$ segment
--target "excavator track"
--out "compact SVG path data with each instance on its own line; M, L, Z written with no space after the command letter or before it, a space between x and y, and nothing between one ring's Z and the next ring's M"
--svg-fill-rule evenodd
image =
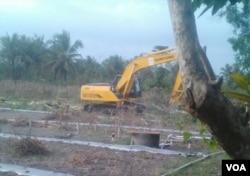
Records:
M123 104L118 106L117 104L113 103L102 103L90 104L86 104L83 109L85 111L90 113L93 112L102 112L106 114L114 115L118 112L122 110L125 111L135 111L137 115L138 114L142 114L146 109L146 106L142 104L138 103L130 102L124 102Z

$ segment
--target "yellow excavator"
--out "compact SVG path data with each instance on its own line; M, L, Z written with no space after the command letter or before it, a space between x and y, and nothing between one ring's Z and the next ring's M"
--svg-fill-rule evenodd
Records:
M90 112L94 109L107 109L124 108L131 106L135 107L137 112L141 112L145 109L145 105L138 103L142 95L140 82L137 73L141 70L153 66L164 63L170 62L178 59L178 54L174 52L173 53L174 49L170 48L158 51L149 53L136 58L129 63L126 67L122 75L116 75L112 84L102 83L93 83L84 85L81 87L80 96L82 100L89 103L84 106L84 110ZM179 71L176 78L176 79L170 99L170 103L178 103L181 101L182 91L180 88L181 86L181 77Z

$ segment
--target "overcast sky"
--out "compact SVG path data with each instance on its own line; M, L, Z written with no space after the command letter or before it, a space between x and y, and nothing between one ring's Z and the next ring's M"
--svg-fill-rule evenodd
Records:
M44 36L46 40L51 39L54 34L60 33L64 30L70 33L72 42L79 39L84 43L84 47L80 52L83 56L90 55L100 62L110 56L116 54L121 56L125 59L130 59L139 54L150 52L155 45L161 45L176 48L168 7L167 0L0 0L0 36L11 35L14 33L23 34L32 37L35 35ZM228 38L233 36L231 26L224 21L226 20L216 17L212 17L209 12L203 16L196 19L198 33L201 45L206 45L208 58L217 74L220 72L220 68L225 66L225 64L232 64L234 61L233 52L229 43L227 42Z

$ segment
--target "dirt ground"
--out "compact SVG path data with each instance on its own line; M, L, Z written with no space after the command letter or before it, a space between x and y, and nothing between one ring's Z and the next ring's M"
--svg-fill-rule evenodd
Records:
M42 142L44 146L48 149L49 153L45 155L36 155L20 156L12 147L17 141L13 139L8 139L0 137L0 163L14 164L57 172L67 173L78 176L154 176L161 175L186 163L197 158L172 155L155 154L147 152L131 152L116 150L106 148L94 147L74 144L67 144L59 142ZM0 110L0 132L21 135L56 138L64 138L69 139L91 141L129 145L131 140L126 130L118 128L117 124L122 125L128 125L122 120L114 117L106 116L94 113L90 114L79 112L69 114L57 113L47 114L35 112L26 112L18 111ZM208 147L204 144L196 141L189 150L187 144L181 142L170 147L168 149L173 150L198 153L196 152L208 153ZM86 122L90 124L86 126L79 126L70 124L70 122ZM144 120L140 120L134 125L142 125L149 126ZM0 175L7 176L14 176L17 174L11 172L5 173L0 173ZM112 124L108 127L97 126L98 123ZM43 120L40 124L30 120ZM115 139L112 141L112 133L116 134ZM55 120L55 123L48 123ZM13 121L8 120L13 119Z

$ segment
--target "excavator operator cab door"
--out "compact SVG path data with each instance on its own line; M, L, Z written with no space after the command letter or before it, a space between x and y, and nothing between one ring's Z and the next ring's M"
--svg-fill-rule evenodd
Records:
M113 81L112 86L115 88L117 84L121 77L121 75L116 75Z
M138 98L142 96L141 91L141 87L140 80L137 75L134 75L133 78L134 82L133 80L133 84L129 93L128 92L128 97L131 98ZM121 75L116 75L114 79L113 83L111 87L111 90L114 91L117 84L121 77Z
M139 80L138 76L134 75L134 82L130 92L129 95L130 98L138 98L142 96L141 93L141 89L140 78Z

